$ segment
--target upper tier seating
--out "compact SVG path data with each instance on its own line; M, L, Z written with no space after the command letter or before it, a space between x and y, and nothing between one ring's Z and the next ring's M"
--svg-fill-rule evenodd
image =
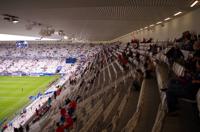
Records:
M75 57L79 63L80 62L84 63L88 60L85 59L91 59L100 49L100 48L97 44L97 46L90 47L90 45L54 45L56 44L46 45L40 44L36 45L32 44L30 45L26 48L17 48L15 45L12 44L8 45L0 45L0 73L12 73L16 72L29 73L56 73L56 70L58 66L62 66L60 73L67 73L70 69L74 67L74 65L68 64L65 63L67 57Z

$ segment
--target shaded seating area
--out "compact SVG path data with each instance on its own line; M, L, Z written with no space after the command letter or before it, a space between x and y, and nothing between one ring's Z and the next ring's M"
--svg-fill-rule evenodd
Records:
M183 77L185 74L186 68L178 62L169 63L168 59L165 54L169 51L171 45L159 43L146 43L144 44L140 44L136 49L133 45L115 44L103 48L96 56L93 62L88 65L80 77L76 79L76 83L70 84L66 83L64 87L67 87L57 99L53 101L51 110L37 123L32 125L30 131L47 131L52 132L57 130L62 122L61 109L65 109L65 113L69 113L69 106L65 104L67 99L72 100L76 100L77 106L70 119L73 123L65 129L72 132L86 132L93 131L97 132L101 131L106 132L116 132L120 131L125 132L130 132L134 131L138 132L151 131L155 132L162 131L179 131L200 130L199 125L198 109L199 103L199 91L195 100L190 100L183 98L179 98L180 107L178 116L169 116L167 112L166 93L167 83L170 78L175 77ZM151 50L152 46L158 50ZM188 51L185 55L185 56L189 55Z
M174 62L171 67L170 67L166 56L162 53L162 57L166 59L156 58L158 59L156 69L157 79L160 91L161 98L162 102L160 104L159 112L157 118L157 125L156 125L154 130L165 131L181 131L185 132L190 131L196 131L200 130L199 124L200 122L198 114L199 112L197 107L199 104L198 105L199 99L199 90L195 98L196 99L193 99L186 97L179 98L178 102L178 106L177 114L175 115L169 115L166 113L167 109L166 97L165 90L167 88L168 82L171 78L180 78L184 77L188 70L183 66L185 65L178 63L180 62ZM186 51L182 50L182 51L184 55L184 60L187 60L188 56L190 55L188 51Z

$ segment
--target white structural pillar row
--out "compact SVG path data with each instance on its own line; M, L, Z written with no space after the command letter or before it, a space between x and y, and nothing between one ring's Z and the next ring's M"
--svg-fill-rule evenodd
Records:
M116 79L117 77L117 73L116 69L113 64L114 62L115 64L115 61L112 63L111 64L115 74ZM116 61L117 61L117 60L116 59Z

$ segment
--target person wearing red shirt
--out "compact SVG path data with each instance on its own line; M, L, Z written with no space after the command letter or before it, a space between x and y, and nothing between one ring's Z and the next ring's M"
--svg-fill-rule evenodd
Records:
M60 123L55 124L57 125L56 132L64 132L64 126L59 124Z
M61 116L64 116L62 117L66 116L67 113L65 108L61 108L60 106L60 112Z
M76 105L77 105L76 101L72 100L69 105L69 107L74 109L75 110L76 109Z
M76 109L76 105L77 105L76 101L72 100L69 104L68 113L71 117L72 115Z
M2 132L8 128L8 125L6 123L3 127Z
M73 121L72 117L68 115L69 116L64 117L66 118L66 124L64 126L65 129L69 129L69 128L73 127Z

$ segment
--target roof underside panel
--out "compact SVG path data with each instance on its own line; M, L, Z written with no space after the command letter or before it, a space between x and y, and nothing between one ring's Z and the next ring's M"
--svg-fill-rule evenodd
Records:
M194 0L1 0L0 7L0 14L9 14L17 16L20 18L20 23L14 25L5 21L4 22L2 18L0 21L0 33L12 34L34 36L39 36L39 32L42 27L35 27L31 30L27 30L26 25L28 25L33 21L39 22L43 24L52 26L56 29L60 29L64 30L66 34L70 37L75 37L93 41L102 40L111 40L115 38L148 25L152 24L169 16L172 16L175 12L180 11L190 11L190 5Z

